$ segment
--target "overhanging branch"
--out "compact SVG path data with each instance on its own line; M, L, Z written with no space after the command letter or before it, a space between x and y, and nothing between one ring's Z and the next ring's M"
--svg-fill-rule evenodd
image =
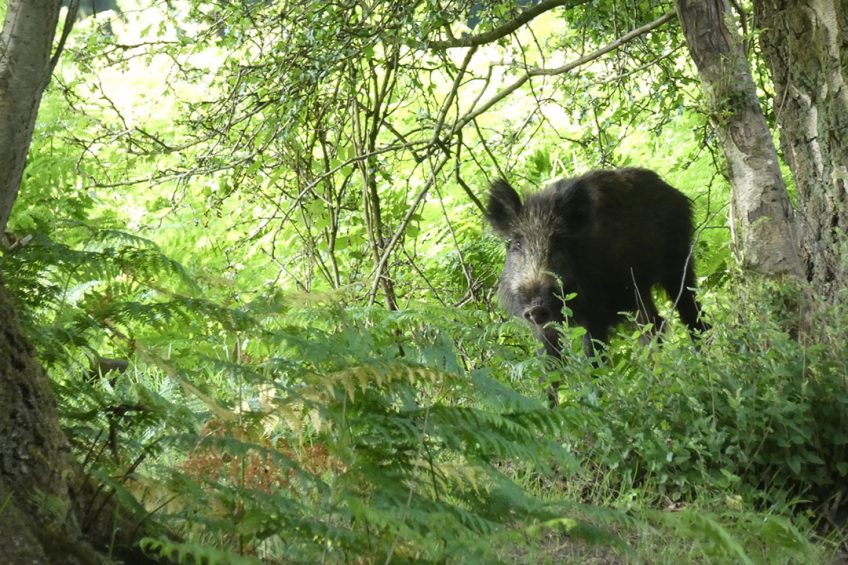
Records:
M474 47L494 42L508 35L538 16L556 7L565 6L573 7L587 2L589 0L546 0L523 12L505 24L495 29L481 34L446 40L431 41L427 46L433 49L439 49L463 47Z

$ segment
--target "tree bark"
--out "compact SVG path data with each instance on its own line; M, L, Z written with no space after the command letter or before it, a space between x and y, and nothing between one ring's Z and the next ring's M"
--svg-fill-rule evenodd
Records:
M34 357L33 349L22 334L14 308L4 288L0 284L0 319L3 323L0 341L0 463L0 561L11 563L97 563L105 560L82 538L76 489L84 483L80 469L73 459L68 442L60 426L52 391L46 375Z
M4 232L20 183L42 94L49 81L52 46L62 0L9 0L7 7L6 19L0 37L0 235Z
M798 197L798 230L806 278L820 295L835 301L848 284L848 84L848 5L839 0L754 0L755 24L761 30L760 41L764 57L771 70L775 91L775 110L780 130L780 143L783 154L795 178ZM841 300L848 300L843 292Z
M772 136L762 112L746 55L733 25L734 19L727 0L676 0L677 11L689 49L699 73L705 95L729 170L733 190L731 228L743 266L753 271L772 276L784 274L800 275L801 269L792 217L792 209L780 170Z

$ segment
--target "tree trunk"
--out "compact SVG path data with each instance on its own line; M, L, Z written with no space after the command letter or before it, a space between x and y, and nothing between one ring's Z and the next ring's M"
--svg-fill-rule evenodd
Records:
M785 158L794 175L798 197L798 229L806 277L820 295L835 301L848 284L848 84L848 6L841 0L754 0L755 22L761 31L760 40L765 59L771 69L775 92L775 109L780 129L780 144Z
M73 508L70 481L76 474L67 441L60 427L48 380L33 356L33 350L22 334L14 309L4 289L0 286L0 389L0 555L8 563L44 563L55 562L82 563L97 562L97 554L80 540L80 528ZM42 93L48 81L52 43L59 16L60 0L25 0L9 2L0 42L0 235L4 231L20 182Z
M20 183L42 94L49 81L52 44L59 17L61 0L9 0L7 7L6 18L0 38L0 235L4 232Z
M79 468L73 459L66 437L61 429L52 391L48 379L33 355L33 349L22 334L14 308L4 288L0 284L0 318L3 322L0 338L0 470L0 560L5 563L96 563L105 560L82 540L76 489L83 484Z
M678 14L690 52L698 70L703 88L729 169L733 191L731 228L745 267L765 275L801 274L801 267L792 220L792 209L780 170L772 136L762 113L747 58L735 29L727 27L735 20L726 0L676 0Z

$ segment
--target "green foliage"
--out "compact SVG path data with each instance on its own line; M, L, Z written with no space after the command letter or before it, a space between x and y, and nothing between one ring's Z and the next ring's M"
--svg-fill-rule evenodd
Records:
M653 515L657 522L668 528L677 535L683 535L693 540L693 546L689 548L686 555L667 555L653 562L664 563L680 562L679 558L690 559L697 556L709 563L802 563L809 560L814 562L822 558L805 537L787 520L778 516L746 513L737 506L731 510L725 510L717 514L698 509L672 513L657 513Z
M831 312L810 337L812 345L802 345L784 329L798 323L783 310L781 293L792 294L776 285L750 284L727 296L725 307L711 306L714 328L701 354L694 354L685 339L668 343L648 358L642 350L623 349L614 366L600 372L598 379L590 384L580 377L569 380L571 397L595 399L594 418L583 419L572 433L578 437L589 436L580 453L612 472L604 477L610 488L633 489L648 486L671 501L689 501L705 487L720 492L739 492L768 507L796 497L815 507L827 503L840 492L848 470L848 437L845 433L848 415L848 383L845 379L848 361L842 349L815 344L820 340L844 341L845 314Z

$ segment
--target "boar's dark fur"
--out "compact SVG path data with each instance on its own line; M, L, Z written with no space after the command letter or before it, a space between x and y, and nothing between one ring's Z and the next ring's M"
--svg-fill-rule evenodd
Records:
M707 328L700 318L700 306L693 292L695 277L691 255L691 241L693 230L691 204L687 197L666 183L655 172L637 168L594 171L578 177L560 180L522 201L514 189L503 179L491 185L486 218L496 233L508 240L506 263L499 285L499 293L503 304L510 313L527 321L550 355L560 356L559 334L549 323L564 321L562 297L576 292L576 297L569 302L573 321L587 329L586 342L587 353L592 353L592 341L606 342L610 328L620 320L622 312L635 312L641 323L652 323L657 330L663 323L652 300L651 289L658 284L668 293L682 319L693 335Z

